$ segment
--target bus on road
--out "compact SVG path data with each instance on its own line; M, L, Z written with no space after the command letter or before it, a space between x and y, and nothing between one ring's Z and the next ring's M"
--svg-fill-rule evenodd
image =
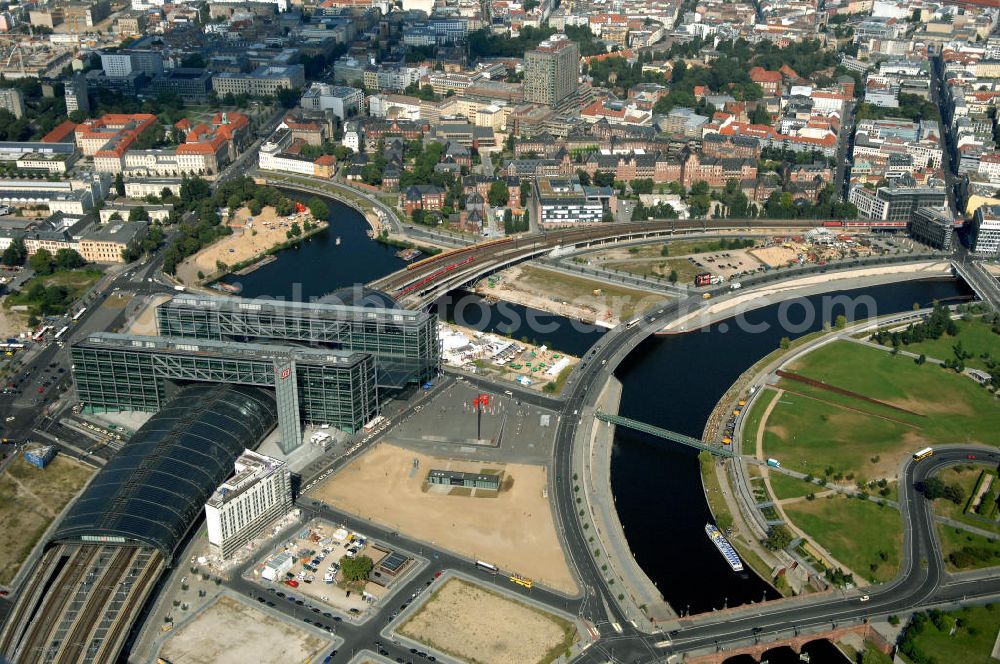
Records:
M512 574L510 577L510 581L527 589L531 589L533 586L533 582L530 578L524 577L518 574Z
M489 563L483 561L477 560L476 565L478 568L496 575L500 571L496 566Z
M914 453L912 457L914 461L918 461L928 457L933 454L933 447L926 447Z

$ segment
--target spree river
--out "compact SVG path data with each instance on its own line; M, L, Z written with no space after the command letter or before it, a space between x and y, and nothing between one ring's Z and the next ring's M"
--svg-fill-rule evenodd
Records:
M934 300L969 297L965 284L949 279L904 282L803 298L794 305L770 305L744 315L740 326L730 319L690 333L648 338L615 371L623 386L621 415L699 438L715 403L743 371L778 346L781 337L793 338L823 328L823 315L806 321L807 310L821 311L832 296L866 297L879 315L901 312ZM769 584L751 572L734 574L703 532L711 516L703 494L696 450L618 427L612 455L611 478L619 516L635 558L675 610L692 614L778 597ZM231 279L242 284L244 297L265 296L308 299L386 275L406 264L393 255L395 250L369 240L365 219L351 208L330 199L331 228L299 248L279 253L277 260L247 276ZM469 293L452 292L438 313L466 325L528 339L580 356L603 334L602 330L529 308L503 303L494 306ZM820 645L812 646L813 662L844 662L842 657ZM773 653L771 662L798 660L790 651ZM843 312L842 306L825 306L827 322Z

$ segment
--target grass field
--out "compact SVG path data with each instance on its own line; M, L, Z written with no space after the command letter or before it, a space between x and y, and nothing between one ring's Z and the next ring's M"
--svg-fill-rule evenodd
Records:
M943 335L938 339L925 341L901 347L907 351L942 360L946 360L954 356L953 347L960 340L964 349L973 353L973 357L965 361L966 366L986 370L986 365L980 354L988 352L995 358L1000 358L1000 335L993 332L991 326L977 319L970 321L956 320L959 332L956 336Z
M854 478L881 477L875 466L882 465L887 474L896 465L896 461L913 449L919 449L918 431L901 424L845 409L830 403L786 392L768 419L764 435L764 451L766 456L778 459L785 467L819 477L825 476L825 469L834 468L831 479L838 473L853 483ZM879 456L879 464L872 464L870 459Z
M743 425L743 437L741 443L741 453L754 455L756 448L758 429L764 414L769 406L774 400L778 394L775 390L765 389L763 393L759 394L753 404L750 412L746 414L746 418Z
M793 522L842 563L850 567L853 571L871 581L882 582L892 579L897 573L902 545L902 525L899 513L892 508L880 506L868 501L836 495L811 501L803 501L784 506L785 512Z
M771 486L776 498L780 500L783 499L801 497L824 490L823 488L811 483L806 482L780 473L773 472L769 474Z
M976 534L944 524L937 524L937 530L944 560L949 571L962 571L985 568L1000 564L1000 540L995 539L991 540ZM956 565L952 555L965 547L981 548L993 553L992 559L979 559L968 557L960 558L961 566Z
M56 456L44 470L37 469L19 457L12 462L0 477L0 529L8 535L0 549L0 584L10 583L20 566L49 525L88 480L94 470L67 457Z
M970 442L995 444L995 433L1000 427L1000 411L993 396L970 379L931 365L918 366L912 360L850 342L842 341L826 345L794 363L789 369L807 377L911 411L905 412L866 401L862 399L783 379L781 385L801 394L784 394L768 421L764 444L766 454L783 461L788 467L817 475L830 465L834 471L855 480L891 477L906 454L925 445Z
M1000 625L1000 605L994 603L985 606L969 607L945 614L943 628L939 629L930 621L926 621L918 631L911 624L906 636L910 639L910 631L917 631L911 636L915 650L924 656L926 661L932 661L944 664L958 662L965 664L995 664L996 660L991 658L991 653Z

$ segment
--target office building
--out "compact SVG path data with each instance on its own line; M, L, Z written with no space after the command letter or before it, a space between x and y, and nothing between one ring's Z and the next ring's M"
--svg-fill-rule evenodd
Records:
M559 226L571 224L600 222L603 218L605 209L603 201L600 196L588 196L587 191L577 180L568 178L537 178L533 184L533 199L530 204L537 222L544 227Z
M211 73L204 69L196 68L174 68L157 76L150 81L148 88L149 93L157 95L164 93L178 94L186 103L206 103L211 89Z
M975 253L994 256L1000 254L1000 205L983 205L977 209L973 218L972 230L970 238L970 248Z
M267 526L287 513L292 507L292 496L289 471L283 462L246 449L235 462L235 474L219 486L205 505L206 523L209 543L212 551L225 559L246 543L261 534Z
M848 200L857 207L860 216L867 219L898 223L904 225L912 220L914 212L921 207L940 208L946 206L947 196L944 188L923 186L908 186L892 184L890 186L880 187L874 192L860 185L851 186Z
M421 384L436 375L440 364L440 347L437 331L437 316L426 312L392 308L365 307L335 304L248 300L186 293L175 297L156 308L157 333L164 336L213 340L222 342L233 341L304 343L349 352L373 353L377 360L379 388L401 388L408 384Z
M577 90L580 54L578 45L563 34L556 34L540 43L536 49L525 53L524 97L526 102L554 106Z
M331 110L341 121L360 115L364 101L364 93L357 88L314 82L301 98L300 105L304 110L313 111L320 111Z
M956 227L955 220L950 211L946 209L920 208L913 213L910 229L911 236L916 240L931 247L947 251L951 250L953 233Z
M111 53L101 53L100 57L103 71L107 77L114 78L126 77L134 73L142 73L150 77L164 73L162 54L158 51L136 50L127 50Z
M0 89L0 108L8 111L13 114L16 118L20 119L24 114L25 108L21 91L15 88Z
M297 89L302 87L305 82L303 65L286 65L288 66L263 65L250 73L222 72L212 77L212 87L218 95L232 94L236 95L245 94L257 96L274 96L282 89Z
M128 256L137 255L140 249L141 244L148 231L148 223L144 221L116 221L95 228L82 236L79 243L79 253L86 261L105 264L112 263L125 263Z
M71 347L72 369L79 401L87 412L158 411L182 385L194 382L248 385L273 389L278 406L279 446L285 454L303 445L302 423L334 426L350 433L357 432L378 414L378 394L375 357L370 353L292 346L139 336L96 332L81 339Z
M81 111L84 115L89 115L90 109L87 80L83 75L77 74L64 83L64 93L67 113L70 114L77 110Z

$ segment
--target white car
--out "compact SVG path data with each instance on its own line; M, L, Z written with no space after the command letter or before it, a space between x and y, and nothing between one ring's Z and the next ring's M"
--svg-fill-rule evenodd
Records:
M860 597L860 602L866 602L870 600L870 596L866 594Z

